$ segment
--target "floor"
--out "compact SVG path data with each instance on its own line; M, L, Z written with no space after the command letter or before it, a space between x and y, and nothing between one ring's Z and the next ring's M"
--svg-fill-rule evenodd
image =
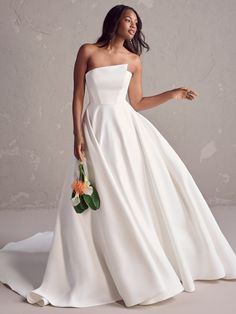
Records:
M10 314L21 313L27 314L40 313L68 313L68 311L75 313L104 313L102 314L111 313L139 313L184 314L214 313L215 314L236 314L236 280L228 281L222 279L211 281L195 281L196 290L191 293L185 291L179 294L174 297L152 305L139 305L128 308L124 306L123 301L116 302L111 304L84 308L60 308L49 305L42 307L27 303L24 298L4 284L0 283L0 314L6 313ZM37 232L42 231L52 230L55 220L56 214L55 210L36 210L4 211L0 211L0 248L7 242L20 240L32 235ZM211 209L221 229L236 253L236 207L217 206Z

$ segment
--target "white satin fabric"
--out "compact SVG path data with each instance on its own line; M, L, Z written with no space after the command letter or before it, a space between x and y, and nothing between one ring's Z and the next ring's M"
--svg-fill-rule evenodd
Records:
M187 168L178 155L155 127L126 101L127 91L132 74L127 69L127 63L96 68L86 73L86 80L89 96L89 102L83 112L86 147L87 167L90 180L96 187L100 196L101 206L98 210L87 209L81 214L77 214L71 204L71 184L78 161L72 154L68 164L68 169L61 195L54 230L35 234L30 238L6 245L0 252L0 281L7 284L33 304L44 305L49 304L60 307L86 307L123 300L127 307L139 304L151 304L172 297L184 291L191 292L195 290L194 279L236 279L236 255L222 233L207 204Z

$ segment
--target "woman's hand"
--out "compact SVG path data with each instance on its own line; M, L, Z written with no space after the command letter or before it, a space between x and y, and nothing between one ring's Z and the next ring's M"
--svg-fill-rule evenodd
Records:
M79 135L74 137L74 154L77 159L81 161L86 160L85 151L85 138L82 130Z
M173 100L174 99L184 99L193 100L195 96L198 96L198 94L194 92L194 91L189 88L183 87L179 87L181 88L178 88L171 90Z

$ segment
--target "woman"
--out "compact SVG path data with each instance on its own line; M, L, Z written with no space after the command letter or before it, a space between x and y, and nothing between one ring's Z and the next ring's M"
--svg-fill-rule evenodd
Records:
M142 97L142 85L141 81L142 69L141 61L139 56L142 52L142 47L149 49L148 44L142 39L143 35L141 30L142 26L142 22L137 12L131 7L123 5L117 5L108 12L103 24L103 33L95 44L84 44L80 47L75 64L74 75L73 121L74 123L74 141L75 155L77 159L82 160L85 156L85 142L83 133L83 129L81 121L81 115L83 104L85 85L85 73L95 68L109 65L127 63L129 70L133 73L129 87L129 97L130 103L134 109L138 111L152 108L172 99L184 99L193 100L197 93L189 88L180 87L154 96L146 97Z
M220 229L202 195L188 170L177 154L155 127L137 111L153 107L172 99L185 99L192 100L197 94L189 88L178 88L158 95L147 97L142 97L141 76L142 68L139 56L142 47L149 47L142 38L140 18L134 9L123 5L117 5L109 11L104 21L103 34L95 44L85 44L80 47L74 69L74 89L73 110L74 132L74 152L61 195L54 232L38 234L31 238L4 247L0 253L0 279L25 297L29 303L41 305L50 304L61 307L86 307L123 300L125 306L152 304L172 297L183 291L191 292L195 290L194 279L236 279L236 256ZM33 252L49 251L43 277L37 278L37 284L30 280L35 289L30 289L20 271L23 257L16 254L14 266L11 266L9 251L28 251L32 254L25 257L28 264ZM85 166L87 178L97 189L100 199L100 208L84 207L83 201L92 198L92 194L83 192L79 193L75 203L71 204L71 182L80 164ZM85 80L88 88L89 100L87 107L83 107ZM130 103L125 99L128 91ZM51 249L45 249L45 245Z

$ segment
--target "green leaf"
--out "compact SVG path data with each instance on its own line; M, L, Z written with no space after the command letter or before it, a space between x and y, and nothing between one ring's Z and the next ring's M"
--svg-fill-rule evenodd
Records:
M86 194L84 194L80 196L80 201L81 207L85 209L89 207L88 206L85 199L84 200L84 195Z
M74 206L75 211L78 213L83 213L81 212L85 211L86 208L82 206L81 205L81 201L78 205Z
M99 195L95 187L93 185L93 194L92 192L91 197L96 208L99 208L100 206L100 200Z
M79 165L80 175L80 180L83 181L84 181L84 171L83 164L81 164Z
M94 203L93 204L93 200L91 196L86 194L83 194L85 201L88 206L93 209L97 209Z
M74 208L77 213L82 213L86 208L87 210L88 206L85 201L83 197L83 195L81 195L80 198L80 203L78 205L74 206Z

